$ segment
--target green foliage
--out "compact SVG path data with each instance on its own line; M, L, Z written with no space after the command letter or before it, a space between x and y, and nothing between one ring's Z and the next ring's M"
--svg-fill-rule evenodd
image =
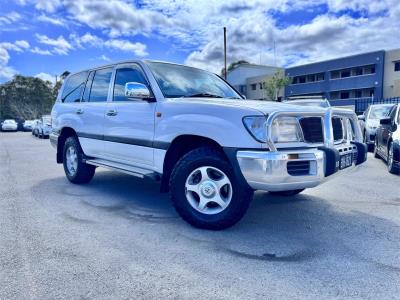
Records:
M265 87L264 89L265 95L265 99L273 101L277 101L279 92L287 85L290 84L290 77L284 75L284 72L280 70L280 71L275 72L273 76L267 79L264 83Z
M50 82L46 82L39 78L16 75L12 80L0 86L0 119L10 118L21 119L34 119L39 117L44 114L49 114L52 106L55 100L57 91ZM57 82L56 87L59 86Z

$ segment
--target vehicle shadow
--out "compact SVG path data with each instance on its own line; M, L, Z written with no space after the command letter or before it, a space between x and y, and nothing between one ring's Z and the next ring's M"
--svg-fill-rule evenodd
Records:
M37 188L43 188L57 194L61 194L77 201L83 206L130 220L147 222L163 226L153 226L154 234L170 234L187 243L243 259L277 262L285 262L298 263L306 261L336 258L354 260L364 264L372 264L375 268L400 274L400 256L396 256L397 250L389 251L384 255L379 255L383 249L400 249L400 226L391 221L358 211L348 211L332 206L330 201L317 197L306 191L302 194L292 197L275 196L265 192L257 192L245 217L234 227L221 231L210 231L193 228L180 219L171 204L167 194L159 194L159 184L152 181L135 178L131 176L109 171L97 172L92 182L86 185L72 185L63 177L53 178L41 183ZM398 205L395 198L392 202L385 200L382 205ZM338 194L338 201L352 200Z

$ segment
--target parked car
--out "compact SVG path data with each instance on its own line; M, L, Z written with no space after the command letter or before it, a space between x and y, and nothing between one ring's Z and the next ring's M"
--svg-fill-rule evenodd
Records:
M376 131L380 123L380 119L387 117L388 114L394 105L395 104L373 104L375 105L370 105L364 113L358 117L361 123L363 122L365 124L361 124L363 131L363 137L364 143L366 143L368 147L369 151L373 151Z
M51 117L50 115L46 115L41 117L38 123L37 130L37 136L40 138L48 138L51 132Z
M37 136L38 136L38 129L40 120L36 119L33 121L32 128L32 135Z
M305 106L314 106L318 107L327 108L331 106L328 100L326 99L298 99L294 100L289 100L285 101L285 103L298 105Z
M4 120L1 126L2 131L17 131L18 129L18 125L16 121L12 119L7 119L5 120Z
M88 70L70 75L64 82L52 111L52 130L50 141L57 150L57 163L63 163L66 176L70 182L80 184L89 182L94 175L96 167L103 167L137 176L160 180L161 191L168 192L179 215L193 226L215 230L229 227L239 221L246 212L255 190L263 190L287 196L292 196L322 183L341 170L362 164L366 159L366 150L356 116L352 111L333 108L305 107L273 102L246 100L227 83L213 73L182 65L150 61L130 61Z
M34 120L25 120L23 124L23 130L26 131L32 131L32 127L34 122Z
M375 144L374 155L376 158L381 157L387 162L389 173L399 173L400 169L400 105L394 105L391 110L388 116L380 120L380 125L376 131Z

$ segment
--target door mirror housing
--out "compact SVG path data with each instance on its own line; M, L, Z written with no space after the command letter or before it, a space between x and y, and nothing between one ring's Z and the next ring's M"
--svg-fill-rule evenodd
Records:
M386 118L382 118L380 121L380 124L383 125L391 125L391 122L392 124L391 118L387 117Z
M141 83L135 82L127 82L125 85L125 96L128 98L137 98L145 100L148 100L153 98L149 89L147 86Z
M365 121L365 115L359 115L358 117L358 121L359 120Z

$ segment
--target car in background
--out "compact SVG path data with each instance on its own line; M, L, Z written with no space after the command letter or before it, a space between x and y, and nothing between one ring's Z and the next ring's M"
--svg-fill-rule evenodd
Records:
M23 130L26 131L32 131L32 127L34 122L34 120L25 120L23 123Z
M5 119L1 126L2 131L17 131L18 129L18 125L16 121L12 119Z
M38 128L40 120L39 119L35 119L33 122L32 127L32 135L37 136L38 136Z
M303 106L313 106L317 107L328 108L331 106L328 100L326 99L314 99L310 98L308 99L300 99L288 100L284 101L285 103Z
M380 126L376 130L374 153L375 158L379 158L380 157L386 161L388 166L388 171L391 173L399 173L400 169L400 104L392 106L392 107L388 115L380 120Z
M46 116L42 116L38 123L37 130L37 136L40 138L48 138L51 132L51 116L49 115L44 115Z
M360 122L360 127L363 128L363 135L364 143L366 143L369 151L373 151L375 139L376 131L380 124L380 119L387 117L389 113L395 104L371 104L362 116L361 114L358 118Z

